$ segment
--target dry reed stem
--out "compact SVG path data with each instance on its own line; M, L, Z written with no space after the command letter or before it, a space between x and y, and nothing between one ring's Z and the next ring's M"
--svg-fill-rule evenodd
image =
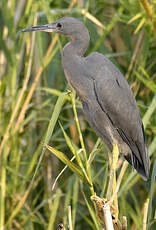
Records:
M34 181L32 179L26 191L22 197L18 195L18 197L17 195L18 201L16 207L15 207L13 212L12 213L12 214L9 219L6 225L9 225L11 222L16 216L22 207L25 206L27 209L28 211L28 207L25 203L26 200L32 188L33 184ZM30 213L30 215L36 213L34 212L38 210L34 210L34 211ZM39 181L39 178L38 179ZM24 223L23 224L24 226Z
M70 4L69 5L68 9L72 9L75 4L77 1L78 0L71 0Z
M122 166L121 171L116 184L116 187L110 200L110 202L114 202L113 201L118 192L122 179L126 169L128 165L128 162L124 161L123 165Z
M125 76L128 80L129 76L134 64L138 53L143 39L144 31L142 30L136 43L136 46L135 46L133 54L131 59L130 66L129 64L128 70Z
M60 223L59 225L58 223L58 230L66 230L63 224L64 223Z
M15 226L15 229L24 230L24 228L22 228L20 224L17 220L13 220L13 226ZM0 230L4 230L5 229L1 229L0 227ZM13 228L12 227L12 229L13 229Z
M95 202L97 210L97 214L101 225L102 227L106 225L106 221L108 224L108 222L112 222L113 225L112 215L113 217L115 213L115 211L116 211L114 207L108 200L103 198L103 199L95 195L93 196L91 196L91 200ZM106 230L109 230L109 228L106 228ZM111 227L110 229L112 229Z
M152 7L148 1L146 0L140 0L148 16L151 20L153 24L153 26L155 37L156 35L156 16L153 11L152 8Z
M148 16L149 16L150 19L152 19L153 15L152 7L151 6L147 0L140 0L143 6L146 11Z
M28 64L28 67L25 80L21 91L18 98L14 109L12 114L4 136L0 146L0 155L1 155L4 145L9 136L9 132L12 125L16 117L18 111L20 107L21 103L22 100L27 87L27 86L30 76L32 64L32 58L34 49L35 41L35 32L32 36L32 40L31 44L32 43L30 52L30 56ZM33 22L34 26L37 22L37 14L34 19L34 24Z
M82 9L81 11L82 15L83 15L95 24L103 29L105 29L105 27L96 17L89 13L86 9Z
M69 226L69 230L73 230L72 223L72 219L71 210L71 206L68 206L68 216Z
M19 115L18 119L15 125L15 132L17 131L20 125L23 120L29 103L31 99L37 85L39 79L44 69L44 66L48 57L49 57L51 51L55 44L57 40L57 36L55 35L50 45L49 46L43 61L43 66L40 66L40 67L36 75L32 84L29 92L26 98L22 108Z
M122 230L126 230L127 228L127 220L126 216L123 216L122 221Z
M127 228L127 221L126 217L123 217L122 225L118 219L118 204L117 193L119 189L122 179L128 164L126 161L123 164L120 174L116 184L116 171L118 159L119 152L118 150L118 146L116 145L114 145L113 150L113 157L111 165L111 177L113 178L110 178L107 192L107 199L103 199L96 196L96 195L91 197L91 200L95 202L97 209L97 214L100 220L101 225L104 226L105 226L106 230L114 229L114 228L120 230L126 230ZM108 199L109 196L112 192L113 190L113 193L110 199ZM112 226L111 221L112 221L113 224L114 222L114 226L112 229ZM112 219L112 215L115 219L113 221ZM110 214L111 216L111 220L110 222ZM113 202L114 200L114 205L112 204Z
M22 198L15 208L14 209L13 213L12 214L9 218L8 223L7 221L7 225L10 224L15 217L23 206L30 192L32 187L32 183L31 182L28 188L24 194Z
M147 228L147 222L148 208L149 203L149 199L148 197L145 203L144 202L143 216L143 230L146 230Z
M108 200L110 200L112 195L112 193L114 193L116 186L116 171L118 159L119 153L118 147L115 143L113 146L112 160L110 170L110 175L108 187L107 191L107 195L106 196ZM118 202L117 195L116 192L113 198L115 199L113 199L116 210L115 215L115 220L117 223L118 217Z
M114 230L112 218L110 210L110 207L108 201L105 205L104 203L103 210L103 211L105 223L106 230Z

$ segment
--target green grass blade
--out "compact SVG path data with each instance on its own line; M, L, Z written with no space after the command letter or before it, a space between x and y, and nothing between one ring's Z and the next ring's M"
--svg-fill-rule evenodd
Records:
M142 76L143 75L138 72L135 72L138 79L143 82L145 86L149 88L152 92L156 93L156 84L154 83L155 82L150 79L146 79L146 78Z
M150 119L156 108L156 96L155 94L150 105L143 118L143 122L145 129Z
M72 90L72 92L70 94L73 108L74 116L75 114L75 119L79 135L81 146L83 150L83 155L86 168L87 168L87 155L83 139L83 137L80 126L78 117L76 107L75 98L76 94L74 90Z
M84 198L87 206L90 214L95 225L97 230L100 230L99 222L97 221L97 217L94 210L93 209L87 200L87 199L84 193L83 194Z
M53 112L47 129L45 137L44 144L41 155L38 162L37 166L35 170L35 172L32 179L32 184L33 182L33 181L36 175L42 160L46 149L45 146L49 141L51 137L55 126L60 113L63 105L64 99L66 95L66 93L62 93L58 98L58 99Z
M153 195L155 183L156 177L156 161L155 159L153 168L152 173L151 183L150 192L150 198L148 210L148 215L147 222L149 223L151 221L152 215L152 205Z
M72 192L73 179L75 178L74 174L72 177L71 176L67 182L66 188L67 188L65 195L64 202L64 213L63 222L65 226L67 226L68 220L68 206L72 205L71 204Z
M56 193L56 198L55 196L54 202L51 203L51 211L48 225L47 230L50 230L55 229L53 228L54 224L54 223L56 219L56 215L58 211L60 198L61 198L61 191L59 188Z
M78 198L79 190L79 179L80 178L76 177L73 185L73 192L72 207L72 216L73 230L74 228L76 217L77 208L78 200L79 196Z
M86 176L85 170L82 163L81 159L78 154L72 143L70 138L69 138L60 122L59 123L65 138L67 144L71 151L75 157L77 161L78 164L83 171Z
M48 145L45 145L46 148L51 152L58 158L66 165L75 173L79 176L80 176L81 179L86 182L87 180L84 176L84 175L81 171L79 167L68 159L65 154L60 151L59 151Z
M90 186L91 184L90 190L92 195L94 195L94 189L92 180L91 175L90 169L87 158L87 155L84 143L83 136L81 130L79 121L76 108L76 104L75 97L76 95L74 90L73 89L71 93L70 93L72 104L74 114L77 128L79 135L81 145L83 152L83 158L85 166L86 172L87 172L87 176L86 177L90 179L88 179Z
M150 145L148 149L149 149L149 156L152 156L156 149L156 136L155 136Z
M54 109L52 116L49 123L45 138L44 144L48 144L49 141L51 137L55 126L60 113L63 105L64 99L66 95L66 93L62 93L58 98L57 102Z

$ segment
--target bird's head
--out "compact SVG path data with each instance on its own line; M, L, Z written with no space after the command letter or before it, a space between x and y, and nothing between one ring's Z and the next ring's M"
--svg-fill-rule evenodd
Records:
M64 17L52 23L38 26L34 26L29 28L22 29L21 32L37 31L50 32L54 32L66 35L67 36L72 38L76 37L80 37L83 32L87 30L83 23L80 21L72 17Z

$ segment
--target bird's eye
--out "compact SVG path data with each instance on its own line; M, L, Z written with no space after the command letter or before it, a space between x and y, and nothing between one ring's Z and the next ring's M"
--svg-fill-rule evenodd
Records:
M62 24L61 23L57 23L57 28L60 29L62 28Z

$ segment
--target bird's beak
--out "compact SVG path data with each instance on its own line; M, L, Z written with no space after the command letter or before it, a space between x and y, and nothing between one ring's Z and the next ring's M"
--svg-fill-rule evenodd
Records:
M56 23L51 23L53 24L47 24L39 26L35 26L27 28L21 30L20 32L23 32L36 31L51 32L57 32L57 30Z

